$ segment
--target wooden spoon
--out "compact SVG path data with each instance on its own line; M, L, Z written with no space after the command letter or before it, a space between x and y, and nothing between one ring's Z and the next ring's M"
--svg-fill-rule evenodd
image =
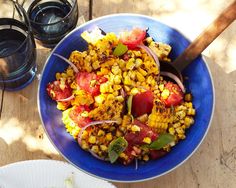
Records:
M182 80L182 76L181 72L196 58L221 34L236 18L236 0L233 3L227 7L213 22L188 46L182 54L175 59L173 63L170 64L164 63L161 64L161 70L169 71L177 76Z

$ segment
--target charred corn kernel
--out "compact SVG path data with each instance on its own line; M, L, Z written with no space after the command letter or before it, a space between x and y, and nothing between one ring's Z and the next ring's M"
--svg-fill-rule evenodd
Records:
M161 84L158 86L160 91L163 91L164 89L164 84Z
M92 152L97 153L99 152L99 149L97 145L93 145L91 149Z
M175 129L172 127L169 128L169 133L173 135L175 134Z
M120 85L113 85L113 89L116 91L121 89L123 87Z
M145 39L148 44L150 44L152 41L153 43L153 41L152 37L148 37Z
M106 68L101 68L100 70L103 75L107 75L109 72L110 71Z
M195 109L191 108L189 108L187 112L187 115L191 115L194 116L195 114Z
M149 160L149 156L148 155L144 155L143 158L144 161L148 161Z
M130 92L131 95L135 95L140 92L139 91L137 88L132 88Z
M164 100L168 98L170 94L170 93L168 89L164 89L161 94L161 96Z
M153 79L155 79L151 76L148 76L147 80L145 81L149 84L151 84Z
M94 87L97 83L97 81L95 80L91 80L90 83L90 87Z
M135 66L135 59L134 58L130 58L126 64L126 68L129 70L132 70Z
M151 138L149 137L145 137L143 140L144 143L150 144L151 142Z
M100 129L101 130L99 130L97 135L100 136L104 136L105 134L105 132L104 131Z
M96 143L96 137L91 135L88 140L89 143L94 144Z
M85 150L89 148L88 143L86 141L82 140L81 143L82 150L83 149Z
M100 64L98 60L97 60L93 62L92 65L93 69L95 70L99 68L100 68Z
M119 137L121 137L123 135L121 131L117 130L116 132L116 136Z
M142 59L138 58L135 60L135 67L137 67L137 68L141 66L143 63Z
M130 87L129 87L125 85L124 87L125 91L125 92L129 92L131 90Z
M115 75L114 78L114 83L118 85L119 84L121 83L122 77L119 75Z
M122 96L116 96L116 98L119 102L123 102L124 101L124 97Z
M178 138L181 139L185 139L187 137L183 134L178 134Z
M136 76L136 73L134 71L130 71L129 70L128 75L132 80L135 80Z
M81 114L82 117L88 117L88 113L89 115L88 111L83 111Z
M120 157L126 160L128 159L128 156L124 153L122 152L119 157Z
M121 71L119 67L120 66L112 66L112 73L115 75L117 75L121 73Z
M126 63L123 59L119 59L119 62L118 63L120 68L123 69L125 68L126 64Z
M134 125L131 127L131 131L134 132L139 132L140 131L140 127L136 125Z
M176 127L176 132L179 134L184 134L184 131L182 127L178 127L177 129Z
M187 128L194 123L194 119L191 117L186 116L184 120L184 124L186 125L186 129Z
M192 95L189 93L185 95L185 101L190 102L192 101Z
M146 76L147 74L147 72L143 69L139 67L138 70L143 76Z
M147 114L143 114L143 115L138 117L137 119L143 123L146 123L144 122L148 121L148 115Z
M74 74L73 69L69 68L66 70L66 74L69 76L74 76Z
M186 112L184 111L178 111L177 113L176 111L176 116L181 120L185 118L186 114Z
M112 100L116 97L112 94L108 94L107 96L107 100Z
M83 131L82 135L82 139L86 139L88 137L88 133L85 129L85 131Z
M106 145L100 145L100 149L103 151L107 151L108 149Z
M107 141L111 141L112 139L112 134L111 133L107 133L106 135L106 139Z
M109 85L106 83L104 83L100 85L100 92L103 93L109 92Z
M103 103L105 99L104 95L99 95L94 98L96 103L101 104Z
M139 82L144 82L145 81L145 77L140 73L137 71L136 70L136 75Z
M172 127L177 128L181 126L181 124L180 123L176 123L172 125L174 126Z
M62 102L57 102L57 109L62 110L66 110L68 107L69 106Z
M61 74L60 73L56 73L56 78L58 81L61 77Z
M126 76L124 79L124 84L127 85L132 85L133 82L132 81L129 76Z

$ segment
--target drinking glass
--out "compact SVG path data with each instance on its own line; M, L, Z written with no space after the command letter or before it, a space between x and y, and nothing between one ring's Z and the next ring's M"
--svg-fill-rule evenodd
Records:
M22 4L25 9L26 10L32 26L34 36L43 46L51 48L55 46L64 36L76 27L78 18L78 9L77 0L23 0Z
M33 35L27 15L24 9L17 3L10 0L6 1L0 0L1 5L0 20L0 88L12 91L18 90L23 88L27 86L33 79L35 75L36 71L36 64L35 62L36 58L36 54L35 43L33 37Z

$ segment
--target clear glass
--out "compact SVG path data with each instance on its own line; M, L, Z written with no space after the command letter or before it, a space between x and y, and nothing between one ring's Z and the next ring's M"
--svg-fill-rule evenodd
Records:
M32 81L35 76L36 70L36 62L35 64L36 57L36 53L35 44L32 33L26 13L22 7L18 4L11 1L0 0L2 10L0 14L0 88L5 89L11 91L19 90L27 86Z
M22 2L23 6L27 12L29 18L33 29L34 36L43 46L51 48L55 46L63 37L76 27L79 13L78 8L77 0L26 0Z

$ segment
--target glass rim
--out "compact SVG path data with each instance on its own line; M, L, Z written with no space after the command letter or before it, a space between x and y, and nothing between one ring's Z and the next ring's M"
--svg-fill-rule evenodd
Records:
M73 5L71 9L68 13L68 14L58 21L48 24L44 23L36 22L34 21L29 17L30 22L34 24L36 24L42 26L51 26L59 23L63 21L69 17L72 13L74 9L75 8L77 7L78 8L77 0L74 0L74 1ZM27 16L29 12L29 7L27 10ZM42 0L38 0L38 2L40 1ZM35 3L37 3L36 1Z
M26 31L22 28L18 26L17 25L11 24L12 26L15 25L14 26L23 30L27 33L26 38L24 40L20 45L20 46L13 51L7 55L1 56L0 54L0 58L5 58L10 56L14 54L26 43L29 38L30 40L30 34L31 36L30 32L29 27L21 22L15 19L9 18L0 18L0 21L4 19L7 20L15 21L22 25L22 26L26 26L26 28L28 28ZM19 31L12 28L9 29L17 31L24 35L23 33ZM0 31L2 30L4 29L0 29ZM27 30L28 32L28 33L26 32Z

